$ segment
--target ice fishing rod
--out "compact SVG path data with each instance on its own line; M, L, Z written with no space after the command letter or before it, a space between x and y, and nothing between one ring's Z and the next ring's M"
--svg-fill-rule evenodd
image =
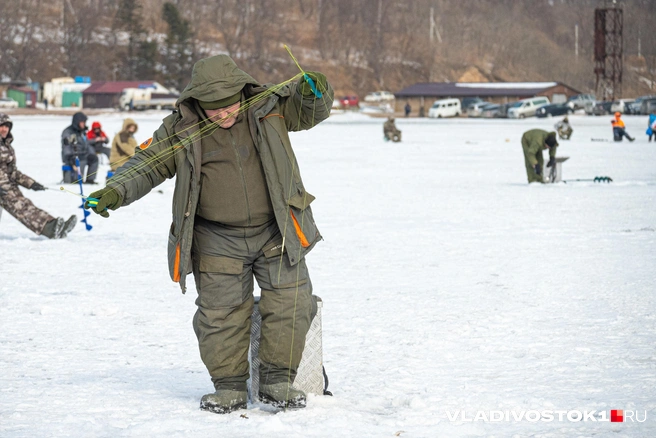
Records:
M584 182L605 183L609 183L613 181L611 177L605 176L597 176L592 179L579 179L563 180L562 182L566 183L569 182Z
M83 199L84 202L88 202L88 204L92 207L94 207L98 205L99 199L91 197L86 197L82 194L71 191L61 186L59 190L79 197ZM57 191L56 189L47 188L48 190ZM107 211L107 208L103 209Z
M304 79L307 81L316 97L318 98L322 98L322 93L317 88L314 82L306 72L302 68L292 53L288 46L284 43L284 47L292 59L303 75Z

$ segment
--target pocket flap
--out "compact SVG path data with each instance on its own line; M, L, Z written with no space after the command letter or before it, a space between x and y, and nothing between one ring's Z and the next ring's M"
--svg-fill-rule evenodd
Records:
M274 242L267 245L262 250L264 255L267 259L281 255L283 252L282 240L278 241L274 241Z
M203 272L233 274L241 274L243 270L243 262L240 260L234 259L227 257L218 256L200 255L199 271Z
M300 192L292 196L288 201L288 205L292 206L300 210L304 210L306 208L315 200L314 196L307 192Z

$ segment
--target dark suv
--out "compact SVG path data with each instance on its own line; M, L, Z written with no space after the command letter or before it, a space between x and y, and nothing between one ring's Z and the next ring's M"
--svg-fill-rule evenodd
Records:
M594 106L592 110L592 114L596 116L601 115L606 115L610 114L611 111L612 101L603 101L601 102L597 102Z
M640 108L640 114L645 115L649 115L653 113L656 113L656 98L649 98L651 99L646 99L642 100Z
M468 107L476 103L483 102L483 100L479 97L464 97L462 100L461 104L461 108L466 111Z

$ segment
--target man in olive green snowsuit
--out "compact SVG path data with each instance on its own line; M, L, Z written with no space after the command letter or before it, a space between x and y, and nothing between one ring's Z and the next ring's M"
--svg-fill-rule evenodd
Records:
M555 165L556 149L558 145L555 132L549 132L539 129L533 129L524 133L521 141L525 159L525 163L528 181L529 183L536 182L543 183L543 164L544 162L542 153L543 149L549 149L549 154L550 158L547 167L551 167Z
M309 205L315 198L305 190L287 132L309 129L327 118L332 107L333 91L322 73L307 72L323 95L318 97L304 77L281 86L262 85L239 68L226 54L199 60L194 66L191 80L176 103L177 111L165 118L150 142L142 144L142 150L120 168L105 188L89 196L99 199L97 206L87 203L97 213L108 217L108 212L136 201L166 179L176 176L173 204L173 220L169 235L169 265L171 278L185 291L185 276L192 271L198 293L196 314L193 321L202 359L210 373L216 392L203 397L200 408L223 414L246 406L251 315L253 307L253 276L261 289L260 398L277 406L300 407L305 406L305 394L291 387L301 358L312 312L312 288L304 257L321 238Z

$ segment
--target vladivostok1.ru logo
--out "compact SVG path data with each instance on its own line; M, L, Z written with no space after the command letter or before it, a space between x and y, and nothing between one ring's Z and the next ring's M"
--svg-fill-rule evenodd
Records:
M647 411L629 410L613 410L608 411L602 410L601 411L593 410L589 411L573 410L493 410L485 411L481 410L472 415L464 410L445 411L450 422L507 422L511 421L518 422L524 421L533 422L551 422L555 421L586 422L645 422L647 418Z

